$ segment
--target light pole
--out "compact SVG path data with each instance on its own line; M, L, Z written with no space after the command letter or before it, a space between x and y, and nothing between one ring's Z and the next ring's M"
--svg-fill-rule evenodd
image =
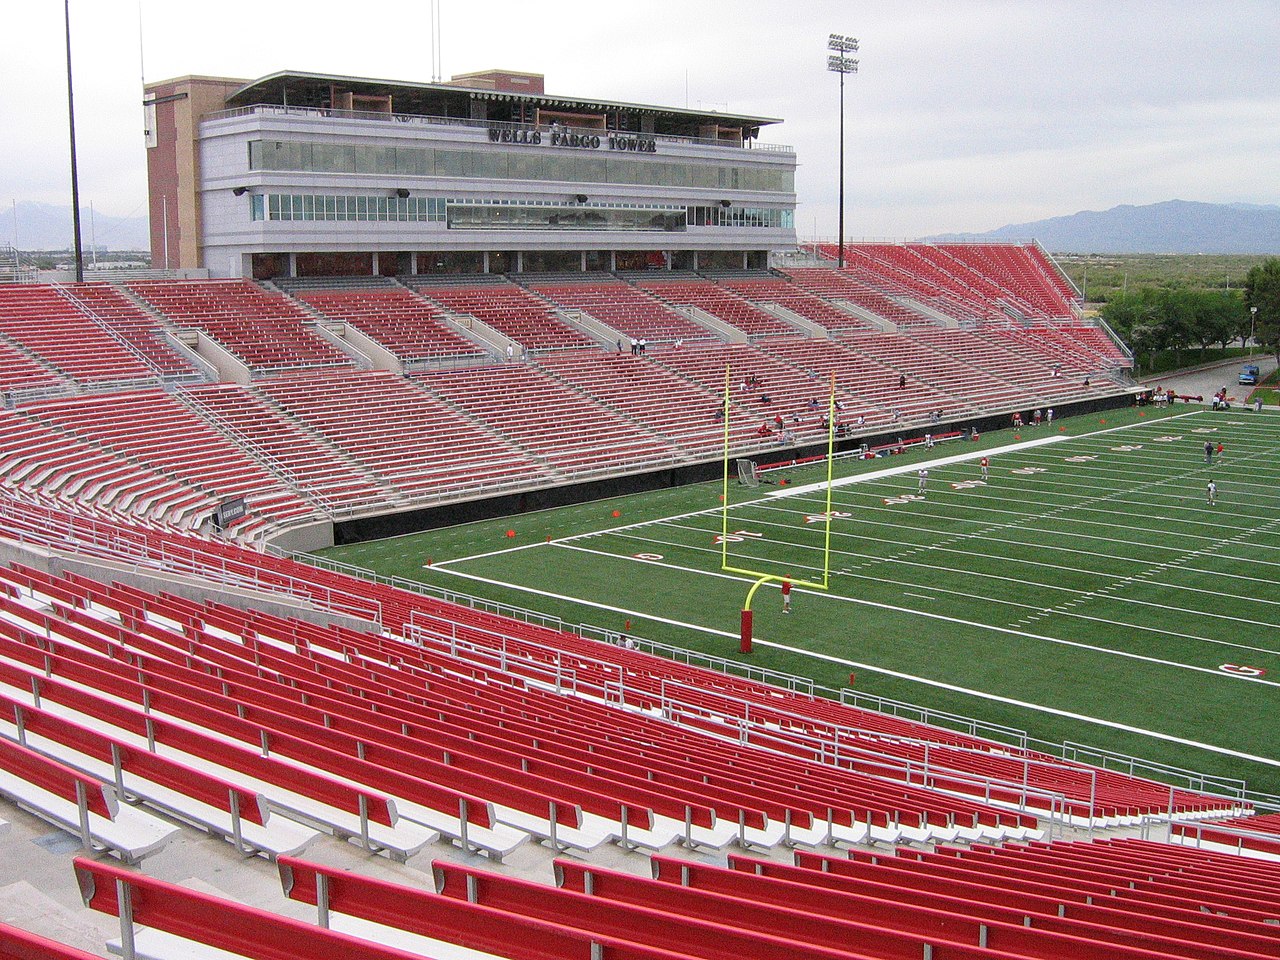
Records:
M71 41L69 19L69 0L64 0L64 15L66 39L67 94L72 196L73 230L76 282L83 282L83 259L77 164L72 81Z
M1250 305L1251 320L1250 343L1250 355L1254 354L1255 339L1256 317L1259 308L1255 305Z
M829 35L828 49L834 52L827 57L827 70L840 74L839 195L838 226L839 233L838 244L838 268L843 268L844 264L844 141L844 83L846 74L857 74L859 61L847 55L858 51L860 42L855 38L833 33Z

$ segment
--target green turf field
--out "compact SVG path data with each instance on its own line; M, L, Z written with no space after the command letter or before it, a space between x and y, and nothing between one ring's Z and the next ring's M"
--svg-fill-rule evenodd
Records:
M1280 794L1280 491L1280 415L1178 408L1093 415L869 461L841 460L832 502L831 591L795 588L792 614L783 616L778 586L768 583L755 596L755 665L815 678L822 685L862 690L1022 729L1044 740L1078 742L1226 777L1246 778L1253 789ZM719 483L592 503L326 551L334 559L618 631L730 657L737 656L739 616L751 579L721 572ZM760 488L729 487L730 565L821 580L826 467L771 472ZM1224 457L1205 464L1204 442L1225 445ZM990 477L981 483L979 458L990 456ZM1217 483L1217 504L1206 504L1206 483ZM930 473L920 498L917 471L924 464Z

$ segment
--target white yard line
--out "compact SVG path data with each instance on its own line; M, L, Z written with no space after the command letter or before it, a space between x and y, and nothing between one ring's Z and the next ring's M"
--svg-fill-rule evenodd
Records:
M844 667L872 672L1046 714L1067 718L1223 755L1280 768L1280 761L1100 718L1003 696L792 646L756 638L753 643L840 665ZM547 598L573 602L637 619L645 619L724 638L737 639L739 634L629 609L512 584L449 569L452 575L492 585L507 587ZM1133 655L1137 658L1175 667L1209 673L1226 679L1241 680L1273 686L1280 684L1256 678L1234 676L1228 677L1215 670L1200 668ZM919 614L940 619L953 619L934 614ZM731 579L743 579L725 574L710 574ZM998 628L991 628L1004 632L1019 633ZM569 549L586 549L565 545Z
M1215 668L1196 666L1146 655L1033 633L1009 627L982 623L939 613L911 609L893 604L804 589L796 587L794 593L826 598L830 601L868 607L960 625L978 630L1014 636L1023 639L1044 642L1137 661L1234 680ZM672 620L640 611L617 607L589 600L449 569L445 571L451 575L555 599L625 614L632 617L679 625L702 631L730 636L734 634ZM752 578L718 571L711 571L659 561L644 560L640 562L696 576L707 576L747 583L752 582ZM571 544L562 544L558 547L616 559L616 554ZM1264 685L1280 687L1280 680L1248 678Z
M960 572L946 565L925 563L907 558L928 552L963 553L954 546L984 539L987 534L1001 530L1028 529L1028 525L1050 519L1053 515L1111 501L1135 491L1126 490L1100 496L1084 497L1072 504L1059 504L1048 512L1035 515L1016 515L1019 519L1007 522L989 522L984 528L968 533L955 534L939 542L920 544L896 541L896 545L906 548L891 556L869 556L849 551L837 551L838 556L858 559L855 569L841 572L849 576L899 587L909 585L891 578L877 577L861 572L865 568L888 563L951 572ZM1098 597L1195 616L1221 617L1213 613L1159 603L1109 595L1117 587L1131 583L1138 578L1131 575L1117 578L1103 587L1089 591L1061 588L1072 595L1072 599L1048 608L1009 601L1009 605L1032 611L1007 627L1013 632L1032 637L1017 628L1051 615L1059 615L1151 632L1157 628L1073 612L1070 608L1086 600ZM683 528L700 533L708 532L697 526L683 525L677 521L721 513L719 506L675 516L620 526L550 541L553 545L570 547L574 541L609 535L619 536L645 544L708 552L717 552L704 547L657 538L637 536L633 531L658 525L670 528ZM972 461L977 457L1031 449L1078 438L1059 434L981 451L955 455L930 461L930 465L942 467L949 464ZM766 510L778 510L773 504L780 498L791 498L804 502L807 498L803 494L822 492L828 488L824 482L771 492L762 498L735 505L734 509L755 505ZM874 484L878 479L912 473L920 467L913 463L843 478L832 485ZM1260 652L1275 652L1259 648L1237 644L1215 638L1175 633L1163 628L1157 631L1187 639ZM1203 411L1192 411L1154 423L1129 424L1083 435L1087 437L1140 427L1161 427L1170 420L1197 415ZM496 550L434 565L454 574L448 565L497 555L544 544L527 544L520 547ZM1207 551L1184 552L1176 562L1183 563ZM1012 578L994 574L982 574L983 579L1012 582ZM619 558L608 551L579 548L596 555ZM1094 537L1082 534L1074 534L1078 537L1116 542L1116 538ZM1160 485L1166 481L1158 480L1139 485L1138 489ZM1098 647L1089 648L1124 656L1124 652ZM706 575L708 571L677 567L692 573ZM755 522L771 526L787 526L760 519ZM1188 534L1191 539L1216 541L1212 538ZM1270 626L1262 621L1247 621L1260 626ZM955 591L943 591L951 594L973 598ZM1157 564L1154 568L1164 568L1172 564ZM781 513L797 513L782 507ZM915 528L927 533L932 531L927 528ZM837 536L845 536L845 531L836 531ZM1109 554L1089 554L1110 558ZM998 513L1011 513L1010 511L992 510ZM889 609L912 611L890 606Z

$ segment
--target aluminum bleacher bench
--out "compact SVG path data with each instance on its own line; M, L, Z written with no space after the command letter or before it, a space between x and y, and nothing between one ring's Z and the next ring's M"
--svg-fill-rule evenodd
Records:
M369 850L384 850L392 859L405 860L436 839L439 834L415 823L399 823L394 803L387 798L300 765L264 755L232 740L167 718L162 708L179 704L177 699L158 694L154 697L132 692L137 701L153 704L155 709L147 714L51 677L42 677L12 663L12 658L25 656L10 643L4 643L5 659L0 659L0 680L8 697L19 700L26 697L41 708L117 740L127 751L156 752L195 771L190 780L207 784L212 779L237 784L245 797L260 794L271 811L342 838L358 839ZM68 664L64 658L49 654L48 665L57 672L71 670L91 681L94 673ZM129 683L115 683L113 693L129 693ZM268 837L250 836L261 840L264 851L270 848ZM233 836L229 811L226 835ZM295 832L286 831L290 838L305 839ZM161 763L138 763L153 768Z
M117 797L139 801L231 841L243 853L261 852L271 856L299 853L321 836L319 832L281 817L271 817L266 797L166 756L132 746L62 717L0 694L0 717L6 718L0 727L6 736L21 736L24 746L115 786Z
M110 950L128 960L231 960L240 956L266 960L423 960L424 953L362 938L225 899L79 857L73 865L79 889L86 907L120 918L121 938L108 944ZM480 960L484 955L471 951L441 955L441 960Z
M0 960L100 960L98 955L47 938L4 922L0 922Z
M120 804L113 789L64 765L7 739L0 738L0 793L36 816L78 837L86 850L109 853L131 865L159 851L181 832L179 828L144 811Z

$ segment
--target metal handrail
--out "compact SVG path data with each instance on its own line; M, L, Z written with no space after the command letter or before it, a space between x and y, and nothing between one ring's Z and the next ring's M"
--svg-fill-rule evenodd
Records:
M379 122L396 122L423 125L460 127L474 129L527 130L535 125L501 121L479 120L467 118L335 109L330 108L289 106L274 104L256 104L205 113L201 121L229 119L261 113L305 118L342 119ZM794 146L756 141L754 146L734 146L717 139L667 134L639 134L635 131L603 130L565 126L564 130L596 134L651 137L657 141L715 146L735 150L754 150L779 153L795 153Z

